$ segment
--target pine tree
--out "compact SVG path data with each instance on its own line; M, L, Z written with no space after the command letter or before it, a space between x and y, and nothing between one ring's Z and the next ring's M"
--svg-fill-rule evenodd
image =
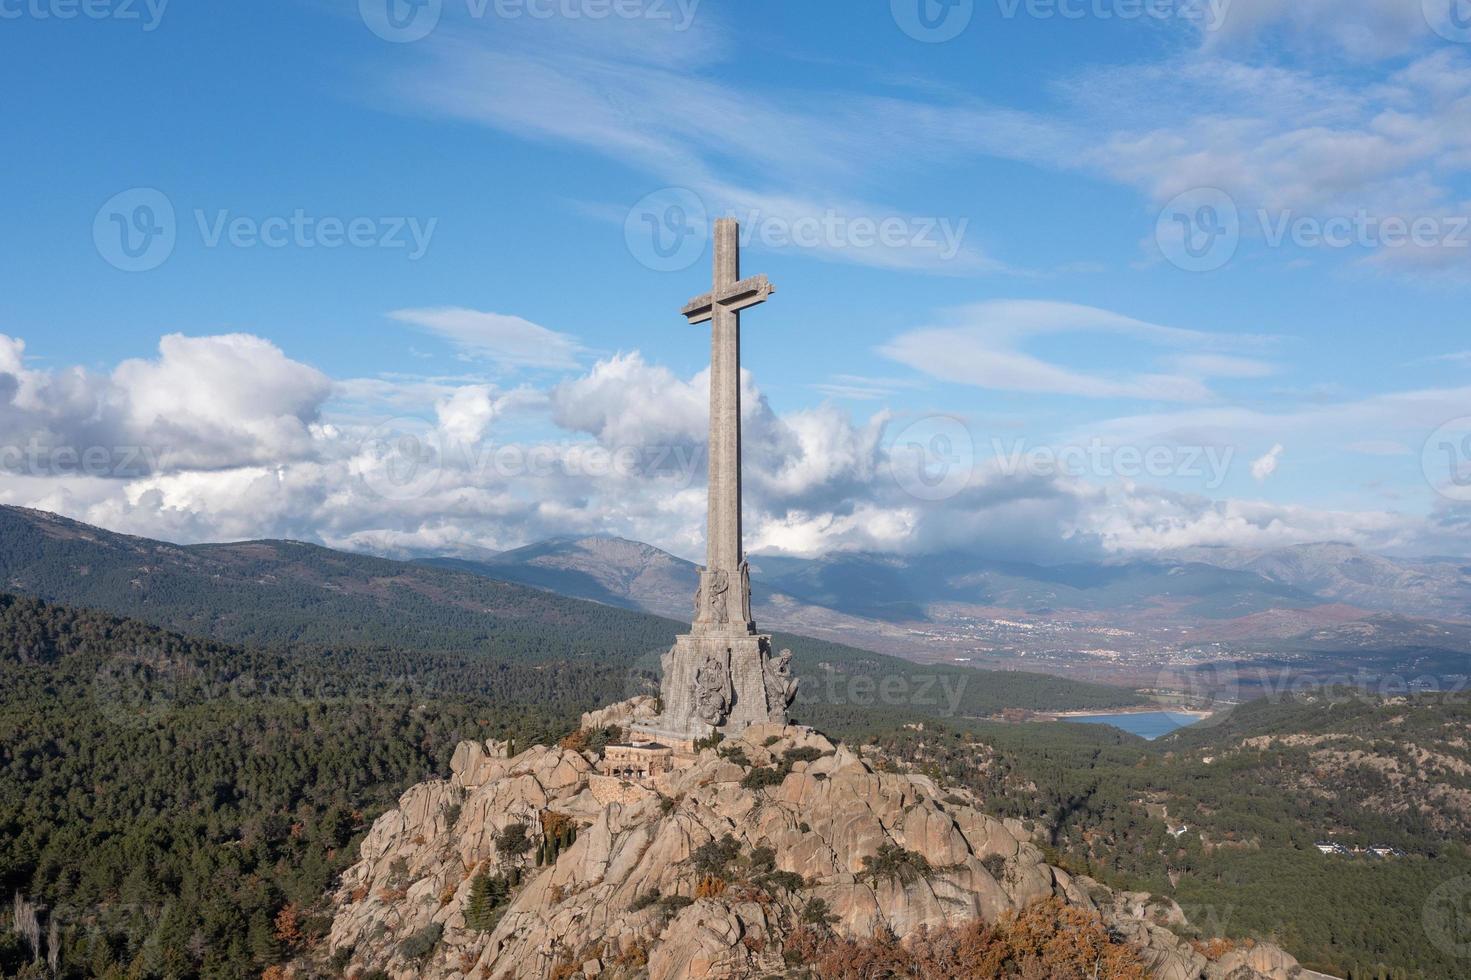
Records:
M277 962L281 959L282 953L281 947L275 935L274 929L264 909L258 909L251 917L248 934L252 953L258 962L269 964Z
M499 919L498 908L504 901L507 892L505 880L497 876L493 878L482 872L473 879L470 895L464 915L466 924L469 928L479 931L491 931Z

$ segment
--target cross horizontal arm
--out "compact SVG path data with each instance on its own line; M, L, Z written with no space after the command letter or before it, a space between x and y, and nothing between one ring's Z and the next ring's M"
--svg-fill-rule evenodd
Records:
M715 304L729 311L736 312L763 303L776 288L767 279L766 275L757 275L736 282L717 297L712 293L707 293L690 301L681 311L692 325L705 322L712 318Z

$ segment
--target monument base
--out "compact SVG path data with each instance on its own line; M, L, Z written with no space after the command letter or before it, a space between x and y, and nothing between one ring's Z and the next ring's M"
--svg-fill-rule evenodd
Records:
M661 695L664 710L657 716L632 725L634 737L667 745L680 754L694 755L694 743L715 733L734 736L754 724L786 724L787 710L795 693L795 683L789 675L790 651L772 657L770 636L741 632L702 631L679 636L663 660Z
M699 754L695 744L701 739L707 738L711 732L700 734L666 730L657 726L658 718L633 723L630 727L630 739L640 742L649 742L658 744L671 750L676 763L685 762L694 758Z

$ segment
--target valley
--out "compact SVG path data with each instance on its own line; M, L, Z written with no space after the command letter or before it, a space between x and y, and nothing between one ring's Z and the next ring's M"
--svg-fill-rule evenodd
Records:
M0 595L0 886L63 915L67 977L238 976L279 963L324 935L329 923L321 903L374 821L411 785L444 773L459 739L555 745L588 709L653 691L659 653L682 624L613 602L576 598L464 569L400 563L285 542L183 547L113 534L44 514L4 509L0 561L9 595ZM1466 700L1451 692L1323 687L1309 680L1355 664L1444 665L1461 629L1375 613L1345 622L1369 654L1352 659L1336 626L1307 633L1294 650L1262 649L1258 659L1212 660L1226 648L1178 646L1185 684L1175 691L1140 669L1141 689L1184 707L1209 702L1216 710L1201 723L1151 740L1076 718L1157 710L1157 701L1115 684L1092 684L1059 653L1057 673L983 669L978 658L914 660L788 633L802 684L793 713L884 771L923 773L965 787L992 818L1017 821L1053 865L1140 898L1147 915L1206 950L1213 935L1273 941L1329 976L1443 977L1454 958L1414 937L1419 910L1445 885L1471 873ZM1391 860L1322 855L1322 840L1403 854ZM1104 627L1098 609L1081 618L1103 643L1132 642L1134 629ZM1044 614L996 616L1010 647ZM1287 686L1241 684L1251 669L1279 670L1290 667ZM1035 665L1039 642L994 663ZM0 942L0 972L25 953ZM1189 681L1197 663L1223 686Z

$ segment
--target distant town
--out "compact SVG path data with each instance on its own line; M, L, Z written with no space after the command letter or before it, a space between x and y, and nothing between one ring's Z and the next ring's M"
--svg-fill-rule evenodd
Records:
M1367 847L1357 844L1351 847L1339 842L1329 841L1317 841L1314 846L1324 855L1355 858L1402 858L1408 856L1406 852L1398 848L1381 844L1371 845Z

